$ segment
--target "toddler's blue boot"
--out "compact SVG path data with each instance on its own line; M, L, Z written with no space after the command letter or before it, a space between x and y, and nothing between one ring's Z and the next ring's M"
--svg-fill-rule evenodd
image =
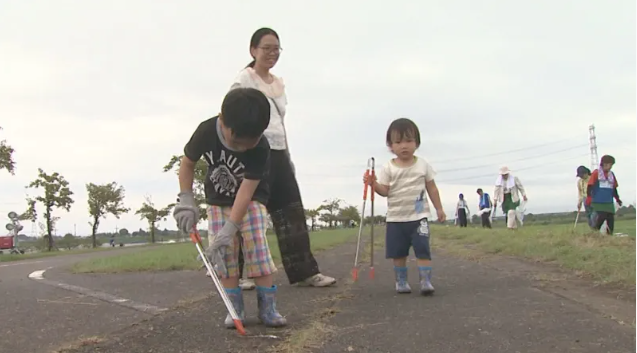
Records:
M400 267L394 266L394 269L396 277L396 285L395 285L397 294L398 293L411 293L411 288L408 282L408 278L407 267Z
M423 295L432 295L434 292L434 288L431 282L432 271L432 267L426 266L419 266L420 287L420 293Z

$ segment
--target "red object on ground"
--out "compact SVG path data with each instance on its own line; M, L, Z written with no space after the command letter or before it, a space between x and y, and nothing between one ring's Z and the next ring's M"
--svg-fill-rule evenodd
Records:
M13 240L14 237L12 236L0 236L0 249L13 249L14 245Z

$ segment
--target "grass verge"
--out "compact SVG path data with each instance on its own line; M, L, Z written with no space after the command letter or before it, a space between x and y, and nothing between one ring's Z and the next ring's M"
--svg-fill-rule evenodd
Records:
M193 243L183 243L163 245L154 249L133 253L101 258L90 259L74 264L70 270L75 273L115 273L149 271L194 270L200 268L201 262L196 259L196 250ZM316 252L328 249L356 238L357 229L345 229L327 230L310 233L312 250ZM267 238L271 253L276 263L280 264L280 252L275 234L269 234Z
M71 250L59 251L55 250L50 252L47 251L29 254L4 254L0 255L0 263L5 262L11 262L24 260L44 258L56 256L72 255L77 254L82 254L86 253L107 251L113 248L101 248L89 249L75 249Z
M479 228L465 228L434 226L434 245L455 254L463 256L475 256L476 251L489 254L501 254L512 255L544 262L556 263L562 267L590 276L596 280L608 284L614 284L634 288L635 284L636 249L634 236L624 237L617 237L588 232L585 227L573 230L572 226L547 226L533 226L523 227L515 231L500 229L487 230ZM617 228L630 228L630 225L619 222Z

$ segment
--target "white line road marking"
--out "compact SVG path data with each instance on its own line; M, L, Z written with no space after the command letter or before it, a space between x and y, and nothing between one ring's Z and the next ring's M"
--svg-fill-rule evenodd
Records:
M139 311L152 314L158 314L167 310L167 308L163 308L143 303L135 302L129 299L121 298L110 294L89 289L47 279L43 276L47 269L32 272L28 277L33 280L49 285L96 298L101 300L107 302L122 306Z
M34 264L38 263L42 263L44 261L32 261L24 262L21 261L13 263L5 264L0 265L0 267L4 267L21 265Z
M37 270L39 271L35 271L29 274L28 277L31 279L37 280L41 280L44 279L43 275L46 270Z

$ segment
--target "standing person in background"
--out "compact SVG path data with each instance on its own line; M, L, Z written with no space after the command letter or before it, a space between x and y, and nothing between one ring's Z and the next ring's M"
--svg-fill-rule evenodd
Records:
M468 205L462 193L460 194L459 195L459 200L456 207L456 211L455 215L456 219L456 223L461 227L467 227L468 223L468 220L470 216Z
M620 207L623 206L617 191L618 185L617 178L611 170L615 162L614 156L605 155L601 158L600 167L592 172L587 185L587 196L591 196L591 206L596 216L595 225L596 230L600 230L605 221L607 224L607 232L612 235L614 230L614 220L615 210L614 201L616 200Z
M591 175L591 170L584 166L579 166L576 171L578 179L577 181L578 197L577 209L579 213L583 205L584 207L588 224L590 228L595 228L595 219L593 211L591 204L591 197L587 196L588 187L588 183L590 179Z
M480 198L479 203L479 207L481 218L482 228L492 228L491 223L491 214L493 206L490 197L488 193L484 193L482 189L478 187L477 192Z
M253 60L239 73L230 89L241 87L256 88L266 95L271 106L271 117L269 125L264 133L270 145L271 151L271 171L269 175L270 198L267 206L279 244L282 262L290 283L321 287L333 285L337 280L321 274L317 263L311 251L309 234L299 188L295 175L295 169L290 157L285 125L285 117L287 101L284 82L270 71L276 64L282 51L278 34L270 28L261 28L252 35L249 48ZM255 288L254 280L243 278L243 261L242 252L239 252L240 287L247 291Z
M520 204L520 199L519 194L522 194L523 200L527 202L527 196L524 188L518 177L511 175L509 168L505 166L500 169L500 174L497 179L496 182L494 194L495 199L494 208L494 212L499 202L506 217L507 228L512 229L517 229L516 209Z

